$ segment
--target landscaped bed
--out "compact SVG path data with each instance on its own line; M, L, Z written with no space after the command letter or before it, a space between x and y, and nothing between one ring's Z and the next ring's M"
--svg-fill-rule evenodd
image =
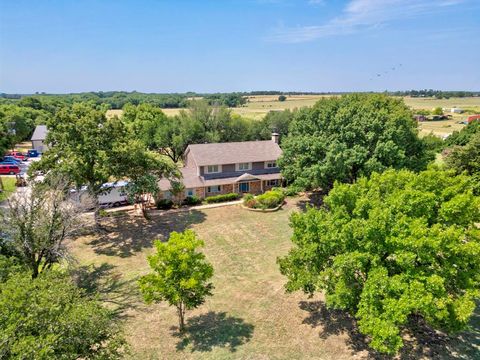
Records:
M265 212L269 212L276 211L281 208L283 204L285 199L285 195L281 189L273 189L262 194L254 197L251 193L244 196L243 207L249 210L256 211Z

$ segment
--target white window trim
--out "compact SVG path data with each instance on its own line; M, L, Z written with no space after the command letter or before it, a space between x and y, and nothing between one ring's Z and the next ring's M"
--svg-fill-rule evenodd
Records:
M185 196L187 197L191 196L195 196L195 190L192 188L188 189L186 189L185 192ZM192 192L192 195L189 195L189 192Z
M265 169L273 168L277 167L277 163L276 165L277 162L276 160L272 160L270 161L266 161L264 165ZM276 166L273 166L269 167L268 164L272 164L273 162L275 165Z
M220 185L217 185L213 186L208 186L207 189L207 193L220 193L222 190L222 186ZM211 191L211 187L212 189L213 187L218 188L218 191Z
M214 164L215 165L206 165L204 168L204 170L205 174L209 174L220 173L222 172L222 165L218 165ZM216 166L218 167L218 171L215 171L209 172L208 167L211 166Z
M250 162L247 162L243 163L237 163L236 166L236 171L248 171L252 169L252 163ZM240 169L240 164L248 164L248 168L246 169Z

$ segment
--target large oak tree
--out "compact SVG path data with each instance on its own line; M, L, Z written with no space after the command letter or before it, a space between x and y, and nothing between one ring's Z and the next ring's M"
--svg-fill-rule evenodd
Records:
M380 172L390 167L422 170L433 157L426 149L425 144L418 138L416 126L409 108L400 100L380 94L352 94L339 97L326 98L319 101L311 108L305 108L297 112L290 126L290 133L282 142L283 155L279 161L283 176L289 181L305 188L318 188L329 189L335 181L352 182L359 176L368 175L375 171Z
M432 327L450 332L465 329L475 308L475 300L480 293L480 231L476 223L480 222L480 199L473 194L471 179L466 175L455 176L452 172L429 170L418 174L405 170L389 170L381 174L375 173L370 179L361 178L354 184L336 184L325 199L325 208L318 209L310 208L304 213L295 213L291 219L294 247L287 256L279 260L281 271L288 279L286 287L288 291L302 290L310 295L320 290L325 293L327 306L348 311L357 318L360 331L371 337L371 347L383 352L394 353L402 346L401 332L410 317L421 316Z

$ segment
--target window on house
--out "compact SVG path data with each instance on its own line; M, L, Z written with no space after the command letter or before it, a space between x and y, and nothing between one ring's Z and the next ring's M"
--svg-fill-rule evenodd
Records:
M186 189L186 193L185 191L187 197L191 197L194 196L194 190L192 189Z
M239 192L244 193L246 193L250 191L249 187L249 183L248 182L244 182L239 184Z
M208 165L206 168L206 172L209 173L217 173L221 171L218 169L220 169L219 165Z
M215 186L211 186L207 187L207 192L210 193L217 193L221 191L221 186L219 185Z
M279 180L275 179L276 180L267 180L266 182L266 186L270 186L273 187L278 185L279 184Z
M265 167L268 168L276 168L277 166L276 161L269 161L265 163Z
M252 169L251 168L251 163L241 163L237 164L237 167L238 171L243 171Z

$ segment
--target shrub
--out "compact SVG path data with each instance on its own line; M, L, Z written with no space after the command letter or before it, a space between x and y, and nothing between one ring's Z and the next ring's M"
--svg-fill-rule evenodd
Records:
M192 196L187 196L184 200L183 202L185 206L186 205L191 206L200 204L202 201L200 198L194 195Z
M294 196L299 195L297 194L303 191L303 190L301 187L293 185L290 186L283 190L285 191L284 192L285 196Z
M244 206L251 208L254 208L256 204L256 201L254 195L250 194L246 194L243 199L243 202Z
M167 210L172 208L173 204L173 201L169 199L161 199L156 202L156 208L159 209Z
M244 199L244 205L250 208L263 209L272 209L278 206L283 203L285 196L280 188L273 190L268 191L261 195L254 197L250 194L246 195Z
M237 193L229 193L227 194L223 194L209 197L205 199L205 202L209 204L214 203L224 202L228 201L232 201L236 200L241 196Z

